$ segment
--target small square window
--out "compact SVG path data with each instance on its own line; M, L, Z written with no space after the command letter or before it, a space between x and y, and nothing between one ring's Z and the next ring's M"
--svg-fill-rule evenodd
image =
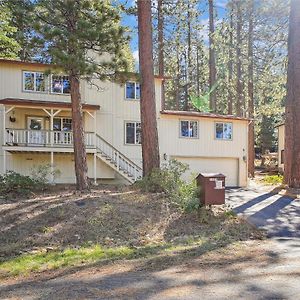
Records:
M183 120L185 121L180 121L180 137L198 138L198 122L196 121L189 121Z
M52 75L51 86L51 91L52 93L65 94L69 94L70 92L70 86L69 77L67 76Z
M25 71L23 73L23 87L24 91L40 92L44 92L45 91L46 83L46 79L43 73L39 72L35 72Z
M232 123L225 123L217 122L219 123L215 123L215 137L216 139L227 140L232 140Z

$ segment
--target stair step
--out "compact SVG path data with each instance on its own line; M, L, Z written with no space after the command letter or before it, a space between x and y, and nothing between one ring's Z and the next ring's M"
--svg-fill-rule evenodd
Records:
M106 164L114 168L116 172L120 173L125 178L132 183L135 181L134 178L135 174L132 168L137 168L138 171L138 167L131 163L129 159L128 159L121 153L114 148L108 143L105 140L98 136L99 141L99 145L97 148L97 153L98 158L103 160ZM107 151L112 153L107 154L107 152L102 150L101 148L105 148ZM119 156L119 166L118 168L117 160ZM139 177L135 179L141 179L141 176L139 176ZM121 163L123 167L120 166Z

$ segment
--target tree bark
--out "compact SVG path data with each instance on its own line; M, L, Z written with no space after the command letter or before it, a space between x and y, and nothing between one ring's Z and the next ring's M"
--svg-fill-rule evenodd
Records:
M190 80L191 58L191 19L190 4L188 0L187 7L187 54L185 57L186 66L185 75L185 95L184 110L187 111L189 110L189 104L190 94L189 96L190 90Z
M249 20L248 43L248 116L250 119L254 119L254 109L253 86L253 26L254 8L254 4L253 0L250 0L249 7ZM254 142L254 120L250 121L248 134L249 132L248 142L248 170L249 176L254 177L254 161L255 157Z
M236 115L240 117L242 116L243 99L242 92L243 94L242 87L242 76L241 55L241 34L242 20L241 9L241 5L240 1L236 1L237 14L236 35L237 35L236 42L236 59L237 63L236 70L237 75L236 82Z
M209 8L209 89L211 90L212 88L216 82L216 64L215 59L214 38L214 5L213 0L208 0ZM210 95L210 109L212 112L216 112L217 106L216 92L214 90Z
M138 16L139 47L140 75L141 73L141 95L140 106L141 118L142 140L143 173L144 177L148 175L155 169L160 168L160 163L159 148L157 127L156 108L155 96L154 75L153 53L152 30L151 0L137 0Z
M287 93L286 105L285 136L285 156L284 177L285 183L294 188L300 188L300 29L300 6L298 0L291 0L291 6L289 24L288 62Z
M84 140L83 117L81 100L80 89L80 81L77 75L70 73L69 77L71 88L72 117L72 126L73 134L74 152L75 166L76 182L76 186L78 190L87 190L89 187L87 174L88 170L86 156L86 150Z
M163 4L163 0L158 0L158 50L158 56L159 72L159 76L163 78L164 76L164 68L165 70L164 63L164 21ZM165 110L165 89L164 80L162 80L161 88L162 90L161 92L162 110Z
M234 46L233 45L233 10L231 7L230 16L230 23L229 42L229 52L228 57L229 55L228 64L228 106L227 110L229 115L232 115L233 113L233 95L232 90L233 84L232 86L233 76L233 52L232 50Z

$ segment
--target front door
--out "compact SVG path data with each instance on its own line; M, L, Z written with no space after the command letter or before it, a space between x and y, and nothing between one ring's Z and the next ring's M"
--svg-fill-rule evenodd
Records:
M27 125L29 130L28 133L28 144L39 146L37 145L44 145L45 143L45 132L43 131L44 127L44 118L42 117L28 117L27 120Z

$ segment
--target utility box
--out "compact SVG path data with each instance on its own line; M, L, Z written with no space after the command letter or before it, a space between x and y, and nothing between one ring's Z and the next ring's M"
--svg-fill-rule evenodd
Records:
M201 173L197 176L196 181L197 179L197 184L200 188L200 202L204 205L220 205L225 204L225 175L218 173Z

